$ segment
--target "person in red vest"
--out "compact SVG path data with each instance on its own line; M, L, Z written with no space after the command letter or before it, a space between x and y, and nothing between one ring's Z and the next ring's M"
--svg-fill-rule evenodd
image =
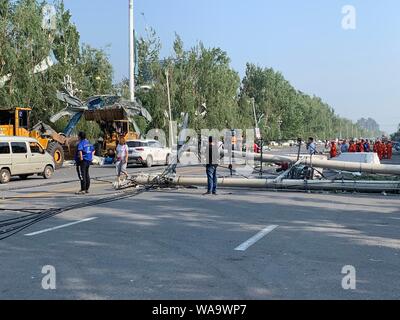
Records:
M357 152L364 152L364 145L363 141L361 141L357 143L357 147L355 148L357 148Z
M378 148L379 142L380 141L376 140L373 145L373 151L374 153L378 153Z
M350 144L348 152L353 153L357 152L357 148L355 143L353 142L355 141L350 141Z
M384 159L388 159L387 148L387 142L383 142L381 143L382 153L382 158Z
M393 146L391 141L388 141L387 146L387 159L391 160L392 159L393 151Z
M382 160L384 156L384 147L385 149L384 143L378 140L376 144L377 145L376 148L379 159Z
M337 149L336 144L333 140L331 143L330 153L330 157L333 158L335 158L337 155Z
M261 153L261 149L256 142L254 142L253 147L253 152L256 153Z

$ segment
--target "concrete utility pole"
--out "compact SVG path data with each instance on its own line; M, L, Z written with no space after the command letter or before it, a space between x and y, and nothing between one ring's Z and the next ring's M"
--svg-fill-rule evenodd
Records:
M167 90L168 100L169 118L169 136L170 148L174 147L173 146L174 141L173 140L173 132L172 119L171 100L170 90L169 81L169 71L170 70L166 69L165 74L166 74Z
M255 123L255 128L258 128L258 124L257 119L255 107L255 98L251 98L253 110Z
M130 101L134 103L135 97L135 84L134 79L135 59L134 54L135 56L135 47L134 26L134 11L133 0L129 0L129 67L129 77L130 81L129 85L130 97Z
M260 131L259 126L259 122L257 118L255 104L255 98L251 98L253 110L254 115L255 127L255 136L257 139L261 139Z

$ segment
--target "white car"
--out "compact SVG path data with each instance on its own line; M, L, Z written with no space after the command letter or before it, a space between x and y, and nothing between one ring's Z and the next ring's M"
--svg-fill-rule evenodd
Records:
M276 141L271 141L269 144L269 146L275 147L279 146L279 143L275 142Z
M46 179L51 178L54 172L55 166L53 157L42 148L38 141L32 138L24 137L4 137L0 137L0 183L8 183L12 176L18 176L23 180L35 174L42 176Z
M169 164L172 152L170 148L162 146L160 142L155 140L131 140L126 142L129 150L128 160L128 164L140 164L147 167L150 167L157 164L160 165L165 165Z

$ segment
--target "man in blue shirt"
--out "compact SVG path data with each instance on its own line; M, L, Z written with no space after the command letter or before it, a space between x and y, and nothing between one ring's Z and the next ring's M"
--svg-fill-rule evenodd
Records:
M83 132L79 132L78 136L79 140L77 147L77 151L75 159L78 170L78 175L80 179L81 183L81 190L75 194L85 194L89 193L90 184L90 180L89 169L91 164L92 164L94 152L95 152L94 148L86 138L86 134Z
M347 141L345 140L344 140L341 146L341 153L347 153L349 150L349 145Z

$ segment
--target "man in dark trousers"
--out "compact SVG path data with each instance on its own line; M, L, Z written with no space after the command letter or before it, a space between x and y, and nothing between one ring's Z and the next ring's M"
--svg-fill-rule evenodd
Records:
M78 177L80 172L81 190L75 194L85 194L89 193L90 184L90 180L89 169L91 164L92 164L94 152L94 148L86 138L86 134L83 132L79 132L78 136L79 140L77 147L77 151L75 161L76 159L76 165L79 167L78 172Z
M207 187L207 191L204 195L208 195L212 193L213 195L217 195L217 169L219 161L218 143L213 141L213 137L211 135L208 140L208 146L206 156L206 171L208 184Z

